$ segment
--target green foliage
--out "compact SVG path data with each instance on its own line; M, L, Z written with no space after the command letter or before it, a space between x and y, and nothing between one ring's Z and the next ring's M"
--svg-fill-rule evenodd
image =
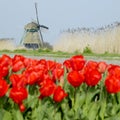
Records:
M27 50L25 49L17 49L13 51L15 52L22 53L27 52Z
M79 50L76 50L76 52L75 50L73 54L75 55L80 54L82 54Z
M90 47L88 46L86 46L83 51L83 53L92 53L92 51Z

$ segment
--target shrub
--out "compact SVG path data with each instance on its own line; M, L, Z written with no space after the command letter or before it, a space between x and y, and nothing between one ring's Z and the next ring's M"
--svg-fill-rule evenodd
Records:
M88 46L86 46L83 51L83 53L92 53L92 51L90 47Z

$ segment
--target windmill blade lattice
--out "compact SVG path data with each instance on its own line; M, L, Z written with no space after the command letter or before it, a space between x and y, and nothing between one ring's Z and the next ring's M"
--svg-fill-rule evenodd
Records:
M36 16L38 26L39 30L40 38L41 42L40 40L41 46L42 47L43 47L43 43L44 43L42 34L39 22L38 16L37 3L35 3Z

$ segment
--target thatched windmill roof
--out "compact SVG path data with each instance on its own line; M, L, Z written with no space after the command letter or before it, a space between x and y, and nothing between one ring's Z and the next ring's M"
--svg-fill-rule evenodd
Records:
M40 44L41 39L40 41L39 31L38 33L39 29L39 25L37 23L33 22L32 22L30 23L29 23L24 27L25 31L25 38L24 36L23 44L30 44L28 43L33 44Z
M29 23L23 28L27 31L32 29L38 31L39 29L39 25L37 23L33 22Z

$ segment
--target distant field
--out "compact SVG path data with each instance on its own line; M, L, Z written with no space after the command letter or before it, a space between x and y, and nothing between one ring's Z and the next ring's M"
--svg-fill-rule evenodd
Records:
M86 47L90 49L91 51L95 53L102 54L106 52L111 53L115 53L120 54L120 24L116 22L110 25L100 28L96 29L90 28L77 28L69 29L62 33L61 34L59 38L53 47L54 51L58 51L58 50L66 52L75 52L77 50L81 52L83 52L86 48Z

